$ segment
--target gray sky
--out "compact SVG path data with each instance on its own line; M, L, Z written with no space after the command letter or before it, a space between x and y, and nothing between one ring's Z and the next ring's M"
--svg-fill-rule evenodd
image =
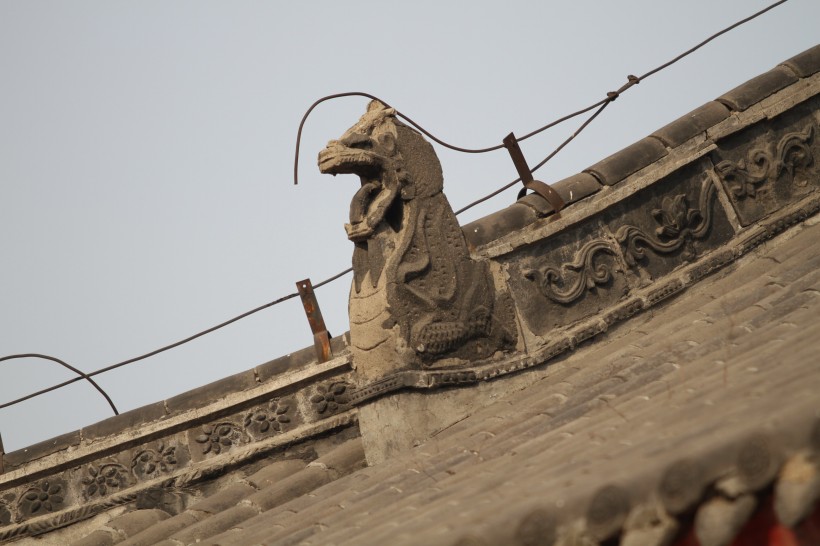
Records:
M546 2L266 2L232 1L52 2L0 1L0 355L28 352L48 353L88 372L170 343L288 293L306 276L317 282L349 266L352 248L343 231L350 198L359 184L356 178L320 176L315 157L327 141L340 135L365 109L366 99L346 98L319 106L305 125L300 185L292 185L292 160L297 124L308 105L325 94L357 90L379 95L443 139L466 148L495 145L511 130L520 135L593 102L625 83L627 74L643 74L724 27L769 4L771 0L649 0ZM636 86L617 100L574 142L535 176L552 183L583 169L737 85L817 43L820 5L816 0L792 0ZM297 298L185 346L97 378L122 411L166 398L313 343L308 325ZM7 452L111 416L105 400L84 381L0 412L0 429ZM457 154L437 147L443 164L447 197L456 209L517 176L505 150L481 156ZM72 377L71 373L48 361L22 360L0 363L0 403ZM316 291L331 333L346 331L349 276ZM579 117L521 145L531 166L541 160L582 121ZM462 224L512 203L517 188L460 217Z

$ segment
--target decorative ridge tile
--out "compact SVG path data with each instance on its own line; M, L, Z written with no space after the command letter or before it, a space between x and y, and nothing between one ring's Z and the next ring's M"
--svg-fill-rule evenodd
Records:
M298 425L293 428L229 450L224 450L198 462L191 461L182 451L185 444L144 450L136 449L126 454L134 459L129 467L112 459L86 464L56 476L25 483L12 491L18 499L14 504L16 515L13 524L0 527L0 542L49 531L93 516L113 507L134 502L142 492L157 488L183 488L220 474L244 461L249 461L286 446L342 428L357 424L357 409L340 410L327 418Z
M782 89L798 81L798 77L788 68L783 66L778 66L770 71L755 77L716 99L734 111L744 111L754 104Z
M229 393L208 404L172 415L148 425L143 424L138 428L127 428L114 435L103 438L92 438L89 442L82 438L78 441L71 440L73 448L69 450L64 448L47 454L34 453L42 457L18 462L18 468L9 468L0 477L0 491L46 473L64 469L73 465L125 449L141 442L147 442L197 427L212 420L214 416L237 411L241 413L265 400L271 400L283 393L302 393L302 397L310 397L313 389L323 381L333 377L346 377L350 369L350 354L344 354L326 362L290 372L246 390ZM70 438L80 438L80 431L65 435ZM311 416L309 420L318 420L322 416ZM309 402L304 402L305 409L309 409ZM22 453L21 458L28 457L28 453Z
M724 122L735 112L745 111L772 95L820 71L820 46L816 46L782 63L775 68L748 81L713 101L708 102L631 145L577 174L551 184L569 205L594 194L598 189L585 190L580 197L574 199L562 185L577 182L577 177L590 176L603 186L629 182L625 178L661 159L668 153L679 152L679 148L695 137ZM535 222L540 218L552 214L552 208L537 196L527 196L508 207L463 226L465 236L473 252ZM521 208L521 203L535 210L535 216ZM746 119L744 126L759 120Z
M615 153L583 171L592 174L604 185L612 186L620 182L630 175L642 169L664 157L668 152L662 142L656 138L650 136L640 140Z
M651 308L694 285L707 276L744 256L762 243L817 214L820 210L820 191L786 207L755 228L741 231L728 242L701 256L696 256L684 266L662 276L645 286L631 290L627 298L619 300L597 312L564 328L552 331L526 352L515 354L503 359L478 362L466 367L425 371L405 371L392 374L377 381L358 384L350 393L349 404L356 405L402 389L432 389L449 386L467 385L490 380L538 366L547 365L551 359L575 349L580 344L605 332L613 325ZM704 186L715 191L712 181Z
M812 75L820 70L820 44L819 44L781 63L789 68L800 77L804 78Z
M718 101L710 101L651 134L660 140L669 148L675 148L690 139L727 118L731 113L728 107Z

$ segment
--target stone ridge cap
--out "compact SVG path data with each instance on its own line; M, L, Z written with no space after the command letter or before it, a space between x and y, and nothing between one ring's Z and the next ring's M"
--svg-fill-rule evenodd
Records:
M178 489L186 489L228 469L259 458L285 446L295 444L308 438L329 433L336 430L358 425L358 409L352 408L322 421L304 424L281 435L268 438L260 442L243 446L239 450L222 453L189 467L178 469L171 473L138 483L111 496L87 500L59 511L0 526L0 543L10 542L29 535L37 535L87 519L114 507L131 503L142 493L158 488L168 487L169 482Z
M302 365L241 389L231 391L223 387L235 385L234 378L256 373L256 368L192 390L171 399L147 405L89 426L4 455L6 470L0 476L0 490L9 483L59 467L63 467L116 448L130 445L141 440L183 427L188 423L198 422L236 407L249 404L272 393L302 384L315 382L330 373L347 370L351 363L349 351L335 351L338 356L324 363L316 363L315 358L306 365ZM157 406L167 408L170 401L183 396L200 400L195 406L170 413L166 411L162 416L154 419L150 418ZM307 351L313 352L313 346L267 363L272 364ZM106 434L92 434L97 427L107 429ZM212 400L207 404L202 404L201 399ZM223 392L211 393L216 387ZM335 344L339 343L339 338L335 338ZM139 417L149 417L143 421Z
M730 242L651 284L638 289L627 298L598 313L553 332L538 345L501 360L488 359L464 368L417 371L401 371L377 381L360 386L350 397L351 404L358 405L365 401L404 389L419 389L423 390L475 384L543 365L560 355L573 352L583 343L592 339L618 324L652 308L669 298L691 289L709 275L743 258L765 242L820 212L820 195L811 195L796 203L783 208L779 213L745 230Z
M647 178L660 179L663 175L651 177L654 167L681 161L682 156L695 150L693 161L707 152L699 148L710 145L703 140L716 140L762 119L759 107L782 101L790 95L800 93L807 85L817 84L820 71L820 45L816 45L688 113L649 135L576 174L552 184L567 204L559 219L553 215L553 208L536 195L526 196L506 208L464 225L463 230L473 255L484 257L493 257L506 253L517 246L510 241L529 227L560 224L545 230L551 234L567 228L576 222L601 210L598 199L614 187L629 186L632 191L622 193L618 198L623 199L643 188L648 184L639 185ZM569 213L576 220L568 223L562 221ZM574 203L584 200L584 212L579 213L580 206ZM765 114L770 118L781 112ZM813 94L820 93L818 88Z

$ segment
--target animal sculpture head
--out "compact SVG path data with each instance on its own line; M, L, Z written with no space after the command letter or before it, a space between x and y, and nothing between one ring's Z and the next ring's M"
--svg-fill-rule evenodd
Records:
M350 211L350 223L345 226L350 240L359 241L369 238L399 198L404 201L432 196L443 191L443 178L440 163L431 145L418 133L397 120L395 110L387 107L377 101L372 101L360 120L337 140L330 141L318 158L320 172L328 174L355 174L360 177L361 187L352 200ZM413 162L404 159L413 157Z

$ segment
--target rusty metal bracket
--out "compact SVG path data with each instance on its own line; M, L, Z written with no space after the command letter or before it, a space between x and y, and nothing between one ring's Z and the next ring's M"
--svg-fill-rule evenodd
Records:
M559 211L565 206L565 202L557 192L547 184L534 179L523 154L513 133L512 132L503 139L504 147L507 149L523 183L524 187L533 191L542 197L552 206L557 218L559 215Z
M320 363L328 361L333 355L330 345L330 335L327 330L310 280L309 278L298 282L296 284L314 339L314 347L316 351L317 359Z

